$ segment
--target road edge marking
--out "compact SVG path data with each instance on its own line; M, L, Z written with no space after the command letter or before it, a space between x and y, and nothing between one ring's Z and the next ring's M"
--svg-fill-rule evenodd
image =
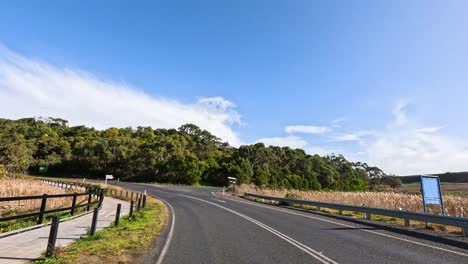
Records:
M160 198L156 198L162 201L166 204L168 205L171 215L172 220L171 222L171 226L169 231L168 236L163 247L159 256L155 264L161 264L167 252L172 240L174 231L175 221L175 212L171 204L170 204L166 201Z

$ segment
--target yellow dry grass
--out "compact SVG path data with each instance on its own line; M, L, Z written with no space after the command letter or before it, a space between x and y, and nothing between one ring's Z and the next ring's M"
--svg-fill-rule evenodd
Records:
M78 179L56 178L42 178L45 179L54 181L58 181L60 182L74 184L72 183L81 184L90 184L94 186L96 186L102 189L107 189L107 193L106 195L116 198L128 201L130 201L130 196L126 197L125 195L128 190L121 188L121 187L110 184L106 184L102 181L92 180L88 180L84 183L83 181ZM136 193L135 195L134 199L136 197ZM122 193L122 196L119 195ZM112 196L111 194L112 191Z
M83 194L84 190L65 189L54 187L42 182L35 180L16 178L10 179L0 179L0 197L37 196L35 195L49 194L61 194L77 192ZM0 202L0 216L4 216L9 215L27 212L37 211L40 209L41 199L37 199L35 200L29 200L5 202ZM51 198L47 199L47 209L51 209L71 206L72 202L72 197L68 197L64 198ZM77 205L86 201L88 196L79 196L77 199Z
M333 191L329 192L319 191L276 190L259 188L253 185L243 185L235 187L235 194L242 195L246 192L262 195L278 197L283 197L287 194L291 195L300 199L314 201L363 206L400 210L404 210L418 212L422 212L422 199L420 195L391 192L345 192ZM468 198L448 195L444 195L445 214L452 216L457 216L468 217ZM436 213L440 213L438 206L429 206L429 212Z

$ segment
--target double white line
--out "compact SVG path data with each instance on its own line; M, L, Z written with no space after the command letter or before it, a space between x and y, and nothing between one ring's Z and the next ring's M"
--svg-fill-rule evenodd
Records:
M291 244L309 255L313 257L322 263L327 264L339 264L321 253L284 234L262 223L248 216L218 204L201 199L187 195L179 194L181 196L201 201L218 207L228 211L245 219L261 227Z

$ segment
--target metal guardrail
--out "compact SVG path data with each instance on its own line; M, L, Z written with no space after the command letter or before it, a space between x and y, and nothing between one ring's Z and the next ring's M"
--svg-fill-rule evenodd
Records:
M409 225L409 220L413 220L459 227L463 228L463 236L468 237L468 218L463 217L447 216L432 214L428 214L416 212L398 210L394 210L361 206L348 205L331 203L319 202L303 200L274 197L245 193L243 197L248 198L249 197L285 203L307 205L335 209L340 211L350 211L364 213L366 219L370 220L372 214L376 215L387 216L404 219L405 221L405 225Z

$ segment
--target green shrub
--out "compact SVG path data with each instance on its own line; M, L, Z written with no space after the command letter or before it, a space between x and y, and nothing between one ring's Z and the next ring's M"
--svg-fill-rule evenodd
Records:
M3 179L8 177L8 173L5 168L1 163L0 166L0 179Z

